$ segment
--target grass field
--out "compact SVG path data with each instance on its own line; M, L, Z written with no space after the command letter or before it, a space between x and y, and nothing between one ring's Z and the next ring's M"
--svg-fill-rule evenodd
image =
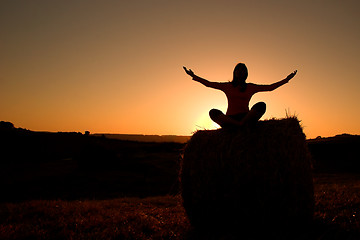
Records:
M146 198L122 198L107 200L77 200L73 201L57 200L32 200L19 203L0 203L0 239L211 239L209 235L193 232L181 204L181 198L177 196L159 196ZM314 178L315 188L315 222L311 229L293 235L293 239L360 239L359 231L360 227L360 175L340 173L317 173ZM236 235L230 235L224 236L220 239L241 239L241 232Z
M180 157L184 144L176 143L148 143L124 141L102 137L91 137L75 133L41 133L12 129L0 133L0 190L0 239L184 239L188 240L207 239L246 239L238 228L226 233L215 234L216 229L210 229L206 232L197 232L192 229L182 206L181 198L177 195L179 187L178 177ZM288 237L274 236L278 239L314 239L318 240L343 239L360 239L360 178L358 156L360 136L340 136L329 139L318 139L308 142L311 153L314 159L315 209L315 222L309 229L304 229Z
M360 174L344 174L336 173L328 174L323 173L321 174L316 174L315 183L316 217L323 222L329 224L335 224L348 231L360 231Z

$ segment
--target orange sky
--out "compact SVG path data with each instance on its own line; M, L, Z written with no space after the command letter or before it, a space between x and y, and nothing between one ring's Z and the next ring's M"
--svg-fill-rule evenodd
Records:
M343 133L360 134L360 115L359 111L360 95L359 67L360 41L360 1L354 1L288 1L200 1L196 0L172 1L159 0L109 1L74 0L64 1L0 1L0 120L13 122L17 127L43 131L89 131L93 133L163 134L189 135L196 129L208 129L214 127L207 113L212 107L226 111L226 96L221 92L206 88L193 81L183 72L182 65L189 67L198 75L213 81L231 81L233 68L237 62L245 62L249 71L248 82L267 84L281 80L297 68L298 74L290 83L274 91L255 95L250 104L264 100L267 104L267 112L263 118L284 117L287 110L301 119L307 137L312 138L320 135L324 137Z

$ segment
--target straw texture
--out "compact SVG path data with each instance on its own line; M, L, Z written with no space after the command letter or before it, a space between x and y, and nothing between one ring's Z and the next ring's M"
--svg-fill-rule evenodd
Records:
M205 130L197 131L192 137L184 149L180 175L182 190L183 204L192 225L196 228L208 229L215 228L235 228L241 231L250 231L261 228L278 229L311 222L314 210L314 197L310 155L307 148L304 134L297 118L292 117L287 119L260 121L253 129L231 129Z

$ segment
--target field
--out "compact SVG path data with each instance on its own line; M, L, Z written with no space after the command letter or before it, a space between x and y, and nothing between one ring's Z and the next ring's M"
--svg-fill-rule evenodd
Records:
M210 236L192 231L179 197L167 195L163 196L143 198L120 198L108 200L32 200L19 203L0 203L1 212L0 233L0 239L139 239L205 239ZM360 175L325 173L315 175L315 193L316 205L314 227L303 232L294 234L294 239L360 239L359 229L360 225ZM234 234L223 239L236 239L241 237L241 232L236 235Z
M0 185L2 193L0 199L0 239L189 239L247 239L236 229L226 233L219 233L214 229L200 233L191 228L181 202L178 178L179 162L184 144L178 143L160 143L123 141L101 137L93 137L75 133L38 133L23 130L12 132L0 133L1 154ZM280 239L360 239L360 175L357 149L359 138L349 141L347 135L332 139L322 139L309 141L309 148L314 158L315 214L314 224L307 229L294 233L290 237L274 236ZM257 233L248 239L255 238Z

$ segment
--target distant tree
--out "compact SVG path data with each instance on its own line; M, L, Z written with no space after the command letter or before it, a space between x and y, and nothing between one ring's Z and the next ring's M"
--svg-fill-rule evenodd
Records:
M89 136L90 134L90 132L89 131L85 131L85 136Z
M0 130L4 131L5 130L11 130L15 128L13 123L9 122L1 121L0 124Z

